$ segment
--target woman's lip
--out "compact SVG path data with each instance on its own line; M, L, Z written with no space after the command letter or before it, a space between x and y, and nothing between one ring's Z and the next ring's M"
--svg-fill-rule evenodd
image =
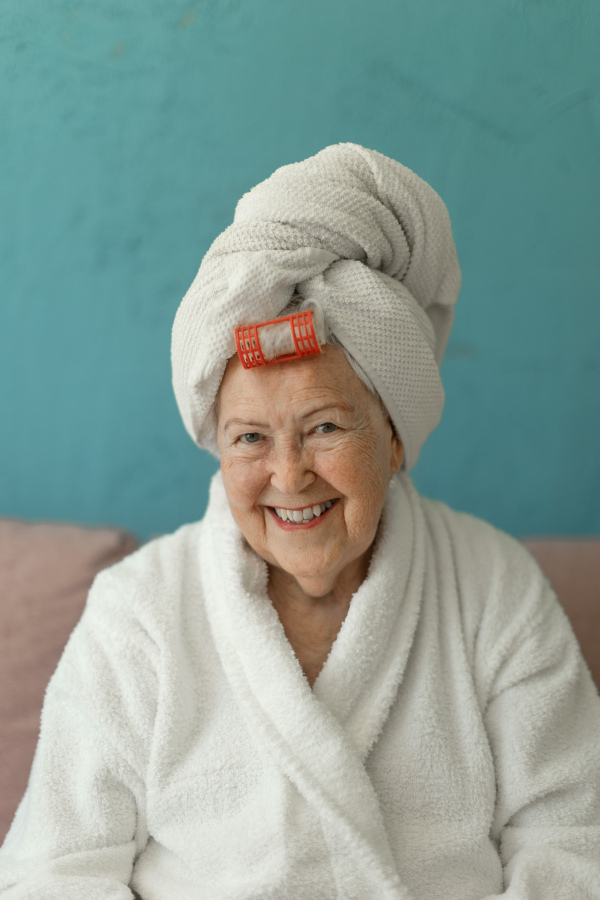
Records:
M280 519L273 507L266 507L276 522L278 526L285 530L304 530L318 525L327 515L333 509L336 507L338 498L332 499L332 506L330 507L318 516L307 522L299 523L293 523Z
M327 502L335 503L338 498L328 498L323 501L314 502L303 507L296 508L278 507L279 508L283 508L287 511L302 511L305 509L311 508L316 505L322 505ZM277 507L271 506L268 508L275 508Z

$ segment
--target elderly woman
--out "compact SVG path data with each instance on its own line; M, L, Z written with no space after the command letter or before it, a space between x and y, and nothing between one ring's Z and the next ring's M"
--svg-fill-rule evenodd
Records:
M198 445L219 454L205 518L154 542L99 576L48 690L30 783L1 855L2 886L9 900L119 900L136 896L145 900L491 900L600 899L600 702L564 613L534 561L518 543L485 523L416 494L408 473L442 411L443 393L438 370L450 330L460 277L447 211L435 191L399 163L353 144L341 144L279 171L240 200L233 225L215 241L177 315L173 335L174 386L184 423Z

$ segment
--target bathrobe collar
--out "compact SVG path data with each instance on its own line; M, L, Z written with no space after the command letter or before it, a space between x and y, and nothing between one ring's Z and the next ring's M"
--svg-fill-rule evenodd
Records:
M402 679L418 620L424 577L424 526L416 492L406 473L392 479L368 575L352 599L348 613L324 667L311 690L267 593L268 567L247 544L230 511L221 475L217 473L213 479L201 550L202 573L207 587L207 609L213 635L229 682L249 729L273 756L281 769L324 820L328 820L344 835L357 858L373 872L382 898L407 898L396 873L376 794L363 765L384 725Z

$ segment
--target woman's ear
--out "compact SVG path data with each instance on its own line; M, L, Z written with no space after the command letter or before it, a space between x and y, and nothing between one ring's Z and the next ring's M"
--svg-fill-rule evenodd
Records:
M393 425L390 421L392 431L390 453L390 466L392 475L396 474L399 470L402 464L404 456L403 444L397 434Z

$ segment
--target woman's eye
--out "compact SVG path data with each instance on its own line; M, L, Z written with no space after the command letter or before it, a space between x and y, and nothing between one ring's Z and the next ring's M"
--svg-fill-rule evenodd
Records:
M321 434L330 434L338 428L334 423L328 422L321 425L317 426L316 431Z
M256 443L261 439L261 434L256 432L251 433L246 433L240 436L240 440L244 443L251 444Z

